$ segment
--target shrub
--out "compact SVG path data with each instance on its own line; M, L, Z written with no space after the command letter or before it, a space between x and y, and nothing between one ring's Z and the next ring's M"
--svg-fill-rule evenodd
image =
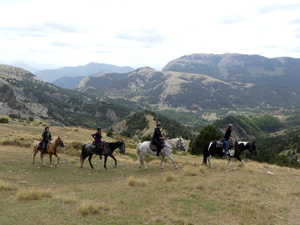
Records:
M13 189L12 186L13 185L9 185L11 184L5 182L1 180L0 181L0 191L3 190L9 190Z
M85 201L79 206L78 211L79 213L84 216L91 215L100 214L102 210L103 211L109 211L109 208L105 206L103 205L105 204L95 203L94 203L90 201Z
M50 197L52 197L52 192L49 190L41 190L34 188L26 188L19 190L17 194L17 200L22 201L35 200L39 200L43 198Z
M108 137L113 137L113 132L112 131L108 131L107 134Z
M8 123L10 121L6 118L0 118L0 123Z

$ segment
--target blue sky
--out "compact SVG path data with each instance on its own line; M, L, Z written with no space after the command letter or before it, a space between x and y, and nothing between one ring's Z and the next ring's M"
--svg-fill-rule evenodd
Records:
M140 67L147 66L160 69L173 59L193 53L213 53L217 54L228 53L258 54L268 57L279 57L284 56L300 58L300 0L259 0L245 1L229 0L225 1L217 0L204 1L200 0L154 0L150 1L138 0L26 0L21 1L15 0L4 1L0 0L0 63L23 61L60 66L74 66L86 64L90 62L107 63L122 66Z

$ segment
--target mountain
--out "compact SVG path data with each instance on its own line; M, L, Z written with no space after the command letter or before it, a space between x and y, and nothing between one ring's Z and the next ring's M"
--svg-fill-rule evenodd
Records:
M67 77L63 77L56 80L52 82L54 85L64 88L73 90L74 89L77 87L82 79L86 77L84 76L71 77L65 76Z
M96 75L104 73L112 72L121 73L125 73L133 71L133 69L132 68L127 66L121 67L114 65L99 63L90 63L88 64L83 66L71 67L64 67L57 69L42 70L35 72L35 76L36 75L41 79L47 82L52 82L60 78L65 77L72 77L85 76Z
M101 126L105 127L126 117L132 113L132 109L113 103L106 99L86 95L78 92L57 87L49 83L44 82L30 72L20 68L7 65L0 65L0 101L1 106L0 111L0 115L7 115L16 114L20 117L25 118L33 117L39 119L46 119L58 122L65 125L77 125L91 127Z
M286 57L268 58L262 56L256 55L232 54L194 54L183 56L168 63L162 70L165 71L172 71L188 73L196 73L208 75L218 79L229 81L246 82L251 82L255 83L262 82L281 84L281 83L295 86L300 80L300 59Z
M178 111L202 113L207 112L215 112L225 114L222 110L231 111L239 111L243 110L250 111L255 111L268 109L287 108L300 108L300 91L297 85L290 85L291 81L278 83L252 82L240 82L229 80L219 79L212 76L194 73L171 71L157 71L148 67L144 67L136 70L130 73L122 74L110 73L92 77L87 77L82 80L77 88L78 91L95 95L119 99L123 99L133 102L153 111L170 109Z

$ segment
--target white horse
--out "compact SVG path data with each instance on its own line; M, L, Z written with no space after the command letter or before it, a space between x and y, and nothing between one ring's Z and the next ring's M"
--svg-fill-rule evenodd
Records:
M180 138L176 138L168 140L165 140L165 144L163 149L161 151L162 158L161 160L160 167L163 168L163 166L162 164L165 157L166 156L174 163L176 170L178 167L175 162L171 155L174 147L175 149L176 147L183 151L187 150L186 149L184 142L184 141L181 136ZM152 151L150 148L150 141L144 141L146 142L141 142L137 145L136 152L140 163L139 167L141 168L143 165L144 169L148 169L147 168L144 164L144 160L146 156L147 152L148 153L153 156L156 156L157 151Z

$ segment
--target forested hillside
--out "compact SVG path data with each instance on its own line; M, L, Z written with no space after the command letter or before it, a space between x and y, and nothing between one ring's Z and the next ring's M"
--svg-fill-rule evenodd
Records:
M105 99L86 95L75 91L63 89L42 81L29 72L22 69L10 66L2 65L0 67L0 93L2 105L1 110L1 114L5 115L14 114L20 114L21 117L33 117L57 121L65 125L78 125L90 127L95 127L100 125L104 127L109 125L124 118L130 114L133 111L125 106L112 103Z

